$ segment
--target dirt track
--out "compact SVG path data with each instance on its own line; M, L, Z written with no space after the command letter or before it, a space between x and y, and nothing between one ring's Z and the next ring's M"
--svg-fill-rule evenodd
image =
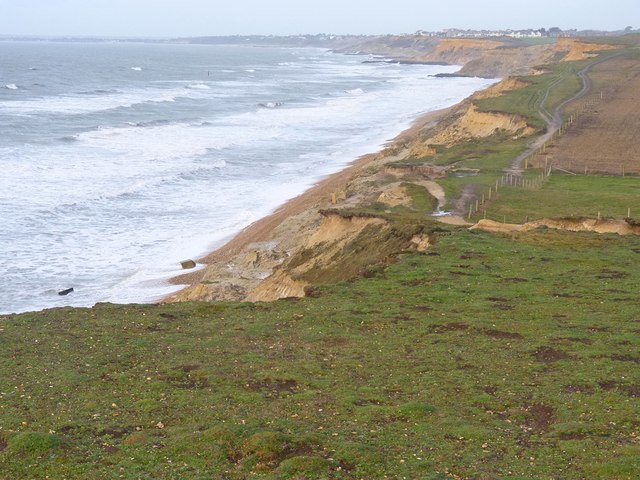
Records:
M559 168L581 174L588 173L602 173L618 175L627 174L640 174L640 155L637 148L637 140L640 136L640 60L637 55L631 56L627 55L614 58L594 66L590 74L594 86L590 94L567 107L566 116L577 114L576 120L547 150L548 160L554 168ZM533 166L540 167L545 163L545 155L538 155L532 162Z

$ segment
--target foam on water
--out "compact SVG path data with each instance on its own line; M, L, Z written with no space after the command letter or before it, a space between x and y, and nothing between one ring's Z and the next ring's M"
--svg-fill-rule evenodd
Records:
M137 92L133 91L112 93L104 92L93 95L89 94L66 95L57 97L36 98L19 101L0 101L0 112L8 114L39 114L44 113L77 114L89 113L118 108L127 108L135 105L147 103L175 102L178 98L187 96L184 90L174 91L145 91Z
M5 51L0 41L0 63L13 56L11 77L20 85L35 85L29 90L0 89L0 166L4 172L0 179L0 268L4 273L0 288L0 313L67 305L88 306L98 301L125 302L152 301L177 289L165 280L182 272L179 261L205 254L244 228L359 156L377 150L421 113L451 105L491 82L485 80L433 78L433 74L452 72L457 68L379 63L363 64L361 58L314 50L240 47L144 45L86 45L81 48L95 50L90 67L79 63L78 46L21 44ZM22 62L24 58L41 59L35 72ZM72 286L75 292L63 297L56 292ZM89 78L82 73L89 69L102 73Z

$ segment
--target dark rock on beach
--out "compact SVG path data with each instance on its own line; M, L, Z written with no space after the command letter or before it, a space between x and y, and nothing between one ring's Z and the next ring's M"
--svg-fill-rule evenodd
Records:
M186 260L181 262L181 267L184 269L192 269L196 267L196 262L192 260Z

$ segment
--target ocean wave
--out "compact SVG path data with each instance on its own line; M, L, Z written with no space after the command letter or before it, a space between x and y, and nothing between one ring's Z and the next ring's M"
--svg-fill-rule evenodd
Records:
M82 91L78 93L81 95L110 95L122 93L122 92L116 89L94 89L96 90Z
M142 67L131 67L131 70L136 71L142 71Z
M218 151L232 146L249 144L257 141L275 138L279 133L278 128L262 125L218 125L203 125L199 122L163 123L142 127L138 124L107 127L79 134L78 139L84 147L97 149L123 161L129 162L129 168L143 168L151 161L156 168L171 168L175 161L211 155L211 151Z
M160 126L167 125L171 123L171 121L167 119L158 119L156 120L147 121L133 122L125 122L126 125L132 127L138 127L143 128Z
M178 175L178 179L185 181L191 181L201 179L206 179L210 178L212 171L218 171L228 166L224 160L219 161L205 167L200 167L187 171L183 172Z
M346 93L354 95L361 95L365 93L363 89L361 88L356 88L354 89L348 90L344 93Z
M260 103L257 105L263 108L273 109L281 106L284 105L284 102L278 102L270 102Z
M5 90L6 89L13 90L18 90L19 88L16 84L10 83L12 84L8 84L4 85Z
M0 111L16 114L56 113L63 114L82 114L110 110L118 108L128 108L138 104L174 102L178 99L187 96L182 88L182 91L168 90L144 91L121 92L110 94L90 94L85 93L37 98L23 100L7 101L0 102Z
M198 84L191 84L186 86L185 88L189 89L200 90L209 90L210 88L209 86L205 84L200 83Z

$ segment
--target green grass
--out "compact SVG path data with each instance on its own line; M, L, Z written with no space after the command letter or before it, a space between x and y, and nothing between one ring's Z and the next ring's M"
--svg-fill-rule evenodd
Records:
M633 260L640 252L640 239L541 231L510 238L453 230L439 234L436 246L427 254L407 254L372 277L321 288L317 297L264 304L203 303L157 306L100 304L91 309L63 309L0 317L0 340L4 353L0 361L0 424L5 440L0 456L1 478L273 478L505 478L634 478L640 448L635 441L640 424L637 417L639 325L636 294L640 285L640 274Z
M597 218L599 212L602 218L625 218L630 208L632 217L640 217L640 185L638 177L589 176L575 176L555 173L546 179L541 188L532 190L512 187L502 188L486 206L487 218L503 221L506 217L507 223L522 223L527 217L531 220L549 217L582 217ZM536 175L530 172L530 176L540 176L539 171Z
M509 91L497 97L478 100L474 102L480 111L509 113L519 115L525 118L528 124L539 130L543 130L546 125L539 112L544 108L550 113L563 101L579 91L582 85L576 73L587 64L584 60L579 62L567 62L547 67L549 72L541 75L518 77L527 84L524 88Z
M408 182L404 182L402 185L411 199L410 209L421 215L429 214L435 211L438 206L438 200L429 193L427 189L420 185Z

